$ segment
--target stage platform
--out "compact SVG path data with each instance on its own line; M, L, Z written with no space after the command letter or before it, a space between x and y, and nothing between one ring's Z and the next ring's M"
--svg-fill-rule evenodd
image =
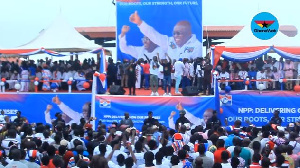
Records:
M37 122L46 123L45 116L45 111L48 104L54 106L50 112L52 120L56 112L65 112L51 100L56 96L70 109L80 115L85 104L95 99L95 117L102 120L103 123L110 125L112 121L120 121L125 112L129 112L137 128L141 128L143 121L147 117L148 111L153 111L153 116L159 120L159 122L169 127L170 122L168 119L172 111L175 111L174 122L179 117L177 105L180 104L192 117L200 120L206 115L205 111L208 109L215 109L216 105L216 100L214 95L208 96L181 96L183 95L172 96L150 96L151 90L137 89L137 96L121 95L97 95L93 97L90 91L68 93L56 92L22 93L24 92L6 92L0 94L0 110L4 110L7 116L14 116L19 109L22 113L22 116L28 118L29 122ZM288 123L297 121L300 115L300 95L293 91L258 91L246 90L242 91L232 91L226 95L222 90L219 97L220 99L221 109L217 116L223 121L227 117L229 124L233 124L234 121L238 119L244 121L249 120L258 126L265 125L272 116L274 111L278 108L283 121L283 125L287 125ZM164 93L162 89L159 90L160 95Z

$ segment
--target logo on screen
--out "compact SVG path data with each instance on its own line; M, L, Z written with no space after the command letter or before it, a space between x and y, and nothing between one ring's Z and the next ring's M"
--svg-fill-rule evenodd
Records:
M220 95L220 105L223 106L232 106L232 95Z
M111 100L105 99L101 99L100 98L99 103L100 108L110 108L111 106Z
M253 17L251 24L251 29L254 36L262 40L267 40L273 38L277 33L279 29L279 25L278 21L276 17L270 13L266 12L262 12Z

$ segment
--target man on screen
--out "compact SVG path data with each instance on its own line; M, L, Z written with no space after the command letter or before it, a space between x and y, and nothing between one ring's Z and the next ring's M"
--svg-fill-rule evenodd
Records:
M141 20L140 16L139 16L137 11L134 12L136 13L131 14L129 20L133 23L137 24L141 32L157 45L158 45L174 59L184 58L193 59L197 57L202 56L202 43L200 43L197 39L195 34L192 34L191 27L191 25L189 21L180 21L174 26L173 31L173 36L171 37L166 36L168 35L163 35L161 34L152 27L148 25L145 21Z
M142 58L144 58L144 54L145 55L150 59L151 59L159 53L160 53L160 55L164 56L162 49L151 41L148 37L145 36L141 39L143 43L143 46L135 46L127 45L126 36L127 33L130 29L130 27L126 25L125 24L122 28L121 33L119 36L119 44L121 52L128 54L137 59Z

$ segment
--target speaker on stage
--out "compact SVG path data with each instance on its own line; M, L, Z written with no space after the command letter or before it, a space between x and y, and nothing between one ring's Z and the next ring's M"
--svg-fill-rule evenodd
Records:
M195 86L188 86L184 88L181 93L183 94L181 95L188 96L195 96L199 94L198 88Z
M112 95L124 95L126 91L119 85L112 85L109 90L109 93Z

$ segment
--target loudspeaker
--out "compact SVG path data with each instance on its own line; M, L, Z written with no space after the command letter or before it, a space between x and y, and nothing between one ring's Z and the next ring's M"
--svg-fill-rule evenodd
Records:
M126 91L119 85L112 85L110 88L109 93L112 95L124 95Z
M195 96L199 94L198 88L195 86L188 86L184 88L181 93L183 94L181 95L188 96Z

